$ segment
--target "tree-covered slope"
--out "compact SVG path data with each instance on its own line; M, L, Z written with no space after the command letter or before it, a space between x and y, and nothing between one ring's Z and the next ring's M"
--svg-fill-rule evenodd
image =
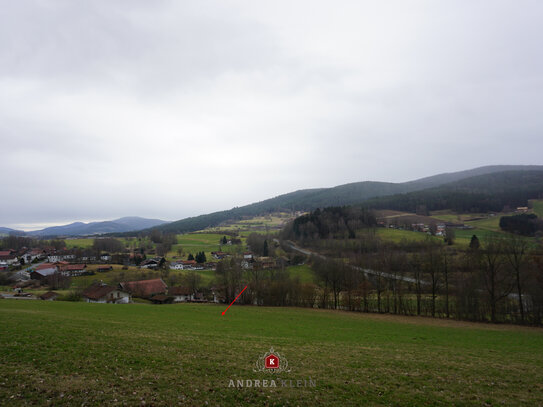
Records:
M231 209L184 219L156 227L161 231L181 233L199 230L217 225L228 220L236 220L248 216L255 216L260 214L278 211L292 211L301 210L305 211L332 206L355 205L372 198L387 196L393 196L426 189L447 183L485 174L503 172L507 170L527 170L531 171L538 170L543 171L543 166L488 166L455 173L447 173L403 183L376 182L368 181L353 183L327 188L300 190L248 205Z
M376 209L389 209L413 212L424 210L428 211L450 209L459 212L477 212L500 211L507 206L511 208L522 206L526 206L529 199L539 198L543 196L543 170L518 171L506 171L472 177L440 186L419 191L376 198L369 200L363 204L368 207Z

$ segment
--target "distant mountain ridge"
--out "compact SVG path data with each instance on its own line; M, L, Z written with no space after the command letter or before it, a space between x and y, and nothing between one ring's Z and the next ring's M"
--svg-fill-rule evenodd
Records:
M216 226L225 221L239 219L245 216L255 216L264 213L284 210L289 211L306 211L329 206L339 206L360 204L370 199L414 192L436 187L474 177L503 172L518 171L543 171L543 166L533 165L493 165L457 172L440 174L402 183L394 183L367 181L351 183L329 188L323 188L300 190L248 205L194 217L187 218L156 227L160 231L167 232L184 233Z
M24 232L20 230L17 230L5 227L0 227L0 235L17 234L24 234Z
M84 223L82 222L76 222L66 225L50 227L40 230L25 233L30 236L42 237L49 236L77 236L94 235L110 233L120 233L141 230L165 224L168 222L157 219L150 219L138 217L125 217L110 221Z

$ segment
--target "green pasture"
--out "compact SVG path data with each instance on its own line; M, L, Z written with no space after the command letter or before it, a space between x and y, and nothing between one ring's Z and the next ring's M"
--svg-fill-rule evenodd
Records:
M543 200L534 200L532 201L531 202L533 207L533 211L539 218L543 218Z
M310 266L306 264L303 265L290 266L286 267L289 272L291 278L299 278L300 282L305 283L314 283L314 273Z
M172 246L171 250L166 257L170 260L176 260L181 259L186 260L190 252L194 255L202 250L206 255L207 261L217 261L211 257L211 252L216 251L221 251L232 254L241 253L245 250L244 238L241 245L223 245L219 243L225 234L209 233L191 233L189 234L178 235L177 244ZM182 249L182 255L179 254L179 249Z
M88 406L140 405L279 406L535 406L543 404L543 330L534 328L482 325L449 321L304 309L234 306L222 317L223 305L184 304L159 306L140 304L121 305L9 300L0 300L0 366L0 398L3 406L39 405ZM280 354L290 370L276 375L254 370L256 361L272 347ZM229 388L230 380L275 380L279 387ZM292 382L294 386L310 379L315 382L315 387L289 387ZM282 387L281 378L289 386Z
M90 248L93 246L94 239L92 238L75 238L71 239L67 239L65 240L66 244L66 248L70 249L75 248L83 249Z
M443 240L442 238L431 236L425 233L416 231L403 230L390 228L376 228L377 236L386 241L394 242L395 243L399 243L403 240L410 241L425 241L426 239L439 240Z

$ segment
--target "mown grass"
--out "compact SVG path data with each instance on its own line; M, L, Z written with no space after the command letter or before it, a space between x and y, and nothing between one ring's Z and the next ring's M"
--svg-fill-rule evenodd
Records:
M0 399L5 406L36 405L192 405L230 406L239 405L438 406L480 406L484 405L535 406L543 404L543 332L537 329L490 326L435 320L300 309L232 306L225 317L220 316L224 306L190 304L162 306L136 304L124 305L0 300L0 364ZM257 358L272 346L288 360L292 372L279 375L283 379L301 380L311 378L317 383L315 388L228 388L229 379L271 379L273 375L252 371Z

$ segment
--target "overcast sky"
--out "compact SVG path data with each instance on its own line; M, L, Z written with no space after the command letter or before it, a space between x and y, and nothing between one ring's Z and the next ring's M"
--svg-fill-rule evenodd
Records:
M365 180L398 182L491 164L543 164L543 3L539 1L313 1L154 1L140 0L46 1L4 0L0 12L0 166L1 182L0 226L29 228L75 221L103 220L132 215L172 220L246 204L299 189L330 186Z

